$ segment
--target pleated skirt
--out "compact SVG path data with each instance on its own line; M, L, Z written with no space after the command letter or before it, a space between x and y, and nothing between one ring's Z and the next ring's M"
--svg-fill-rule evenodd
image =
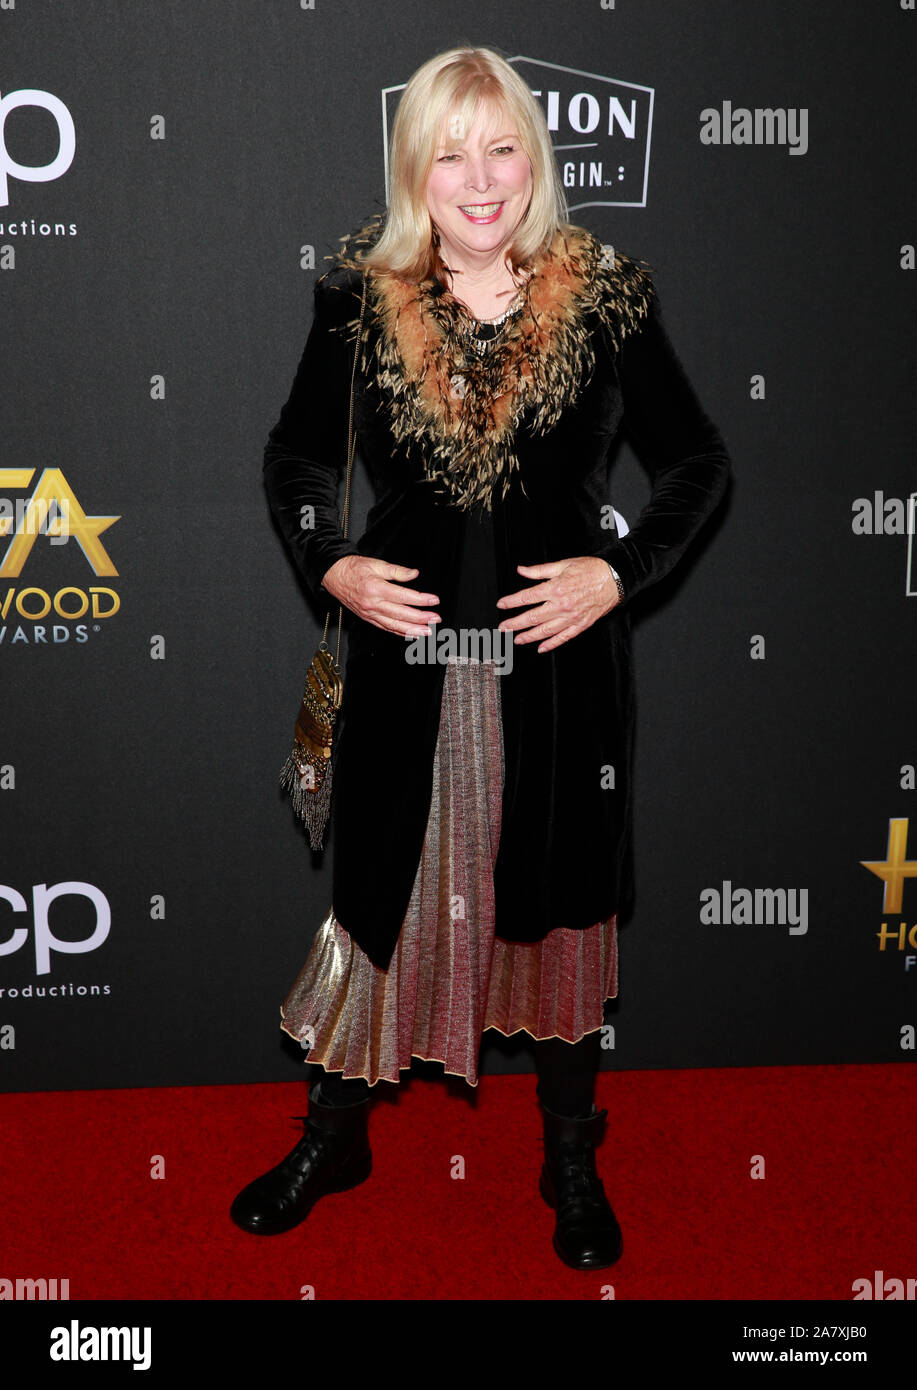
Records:
M476 1087L482 1032L492 1028L508 1036L523 1030L535 1039L557 1037L573 1043L603 1025L603 1003L618 992L617 916L583 929L556 928L538 943L513 943L495 936L493 872L499 843L505 769L501 719L500 680L493 662L458 656L447 663L435 756L431 807L412 894L388 971L370 961L329 910L312 942L305 963L281 1007L281 1028L304 1047L307 1059L343 1076L397 1082L413 1057L442 1063L446 1073L460 1076Z

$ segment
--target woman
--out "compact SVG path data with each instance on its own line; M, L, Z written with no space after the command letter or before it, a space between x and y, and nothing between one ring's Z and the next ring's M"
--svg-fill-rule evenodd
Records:
M334 844L333 903L282 1009L283 1027L325 1071L311 1089L303 1136L289 1155L235 1198L232 1218L247 1231L273 1235L299 1224L321 1195L355 1186L371 1172L366 1113L372 1087L423 1057L476 1085L481 1031L527 1032L533 1040L545 1145L539 1190L556 1212L554 1250L573 1269L605 1268L622 1253L621 1231L594 1164L606 1112L593 1104L605 1000L617 994L617 918L630 909L633 698L628 601L673 567L725 491L730 464L723 440L700 406L663 328L648 266L624 255L609 257L590 232L570 224L544 115L519 75L491 49L456 48L425 62L404 89L392 131L390 208L350 237L316 288L314 323L289 397L265 450L265 482L275 518L311 590L325 602L341 601L350 621L343 704L335 734L332 809ZM629 534L617 536L606 485L609 449L623 424L654 475L652 496ZM354 429L377 496L359 541L343 537L337 511L355 351Z

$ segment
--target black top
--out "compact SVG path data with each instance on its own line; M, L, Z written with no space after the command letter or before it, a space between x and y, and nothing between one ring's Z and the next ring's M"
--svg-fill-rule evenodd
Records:
M502 610L495 607L500 594L497 583L492 514L480 505L468 511L464 543L459 561L459 578L454 622L456 629L496 629L502 619L511 615L512 610Z

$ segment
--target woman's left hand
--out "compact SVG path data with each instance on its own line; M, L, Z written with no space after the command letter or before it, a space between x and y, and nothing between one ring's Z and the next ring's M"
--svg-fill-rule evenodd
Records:
M509 608L532 604L541 605L499 623L500 631L513 631L513 644L543 640L538 647L538 653L552 650L585 630L619 603L618 589L609 565L598 557L590 556L533 565L518 565L517 569L524 578L541 582L501 598L497 607Z

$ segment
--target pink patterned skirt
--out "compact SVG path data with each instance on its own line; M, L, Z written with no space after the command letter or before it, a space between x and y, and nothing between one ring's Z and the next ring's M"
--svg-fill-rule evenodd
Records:
M299 974L281 1008L281 1029L308 1048L307 1060L348 1077L397 1082L414 1057L443 1063L445 1070L477 1086L481 1034L491 1027L508 1036L523 1029L535 1039L557 1037L573 1042L603 1026L603 1002L618 995L617 916L581 930L558 928L536 943L512 943L495 936L493 871L499 843L504 763L499 676L492 662L458 657L447 663L435 757L431 808L411 898L388 972L371 962L328 909Z

